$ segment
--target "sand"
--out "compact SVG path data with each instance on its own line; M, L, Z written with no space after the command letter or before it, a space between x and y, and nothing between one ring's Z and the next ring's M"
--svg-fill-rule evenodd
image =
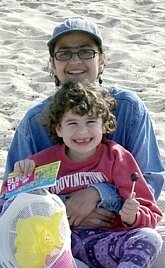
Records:
M83 16L98 24L102 32L105 42L105 48L107 55L107 65L103 77L106 86L117 85L136 91L145 103L149 110L154 126L162 157L165 163L165 47L165 9L164 0L124 0L88 1L84 0L78 1L71 1L11 0L1 0L0 5L0 77L1 88L0 111L0 176L3 175L7 153L12 138L17 125L27 109L33 106L34 104L52 94L54 90L54 85L53 81L49 75L48 66L48 55L47 43L55 25L66 18L72 16ZM164 213L164 217L160 224L165 225L165 192L163 190L158 202Z

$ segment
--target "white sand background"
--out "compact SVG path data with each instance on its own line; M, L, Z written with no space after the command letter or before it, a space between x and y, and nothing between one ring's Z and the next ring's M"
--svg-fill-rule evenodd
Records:
M105 48L108 60L104 75L104 84L108 86L117 85L136 91L145 103L150 112L153 122L162 157L165 163L165 4L164 0L115 0L97 1L93 0L69 1L62 0L58 1L45 0L0 0L0 85L1 90L0 107L0 175L3 175L7 153L12 138L19 121L22 117L27 109L39 101L53 93L54 89L54 84L50 77L47 64L49 55L47 47L47 43L53 30L54 26L68 17L73 16L83 16L98 24L102 32L105 42ZM165 226L165 192L163 190L158 202L164 213L164 217L160 224Z

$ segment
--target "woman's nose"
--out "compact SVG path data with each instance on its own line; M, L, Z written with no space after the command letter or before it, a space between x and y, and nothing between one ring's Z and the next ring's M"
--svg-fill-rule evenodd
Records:
M81 60L76 52L72 54L72 59L71 57L70 62L75 62L78 63L76 62L81 62Z

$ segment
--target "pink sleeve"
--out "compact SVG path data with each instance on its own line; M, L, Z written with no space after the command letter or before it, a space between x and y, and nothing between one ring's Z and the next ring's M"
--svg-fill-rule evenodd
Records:
M131 191L132 186L132 182L130 177L132 172L137 172L139 173L139 177L136 183L135 188L136 196L136 200L140 202L140 208L138 213L137 214L137 218L135 223L130 227L133 228L146 227L150 227L154 228L161 219L162 217L162 213L158 206L157 205L154 196L148 186L144 178L140 169L133 156L127 151L123 148L120 148L121 151L119 152L118 157L115 158L114 164L113 166L111 175L114 183L118 189L120 194L123 198L125 200L128 198Z

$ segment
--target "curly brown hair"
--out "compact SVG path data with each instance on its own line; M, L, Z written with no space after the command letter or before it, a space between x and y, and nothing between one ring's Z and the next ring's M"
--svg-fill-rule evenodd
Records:
M114 131L116 126L116 119L112 112L116 109L116 104L115 100L111 98L109 92L105 89L101 88L97 88L96 85L86 82L85 83L67 82L58 89L55 94L44 113L43 124L47 129L53 139L57 141L61 141L56 132L56 127L61 124L62 119L64 114L72 109L72 112L78 115L82 116L87 114L89 116L96 116L96 118L102 118L103 123L105 126L105 132L104 136Z

